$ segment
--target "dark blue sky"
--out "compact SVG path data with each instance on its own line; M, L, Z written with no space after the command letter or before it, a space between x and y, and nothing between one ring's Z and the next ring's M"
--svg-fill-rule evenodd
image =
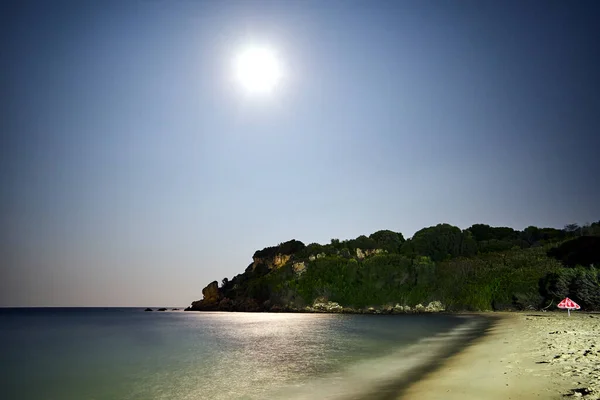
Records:
M595 221L600 218L600 99L600 3L593 1L280 1L41 1L2 1L0 12L1 190L0 195L1 251L0 305L184 305L200 297L204 284L243 272L255 250L293 238L309 243L351 238L387 228L409 236L422 227L446 222L465 228L476 222L522 229L528 225L560 227L567 223ZM245 97L232 81L232 58L249 43L260 41L277 49L287 78L271 97Z

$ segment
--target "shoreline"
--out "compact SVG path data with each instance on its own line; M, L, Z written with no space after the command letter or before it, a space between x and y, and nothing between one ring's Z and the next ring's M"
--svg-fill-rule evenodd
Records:
M559 399L565 396L594 400L600 398L600 314L576 312L571 317L559 312L504 312L500 313L479 313L485 317L497 317L487 334L474 340L459 352L441 362L439 366L398 394L397 400L417 399L421 400L446 399L450 400L487 399L493 400L508 399Z
M366 358L342 367L339 371L311 379L311 383L308 387L301 385L298 389L287 392L282 396L276 396L272 398L284 398L290 400L310 400L319 399L342 400L395 400L414 383L436 369L442 361L459 353L473 341L485 334L488 329L493 325L495 318L471 314L459 317L462 321L448 330L444 330L432 335L427 335L414 342L390 349L387 353L371 358Z
M449 343L447 348L435 351L439 358L425 361L413 369L383 383L367 396L354 395L355 399L406 400L453 400L560 399L572 397L587 400L600 400L600 313L575 311L569 317L566 311L447 312L405 312L399 313L373 312L359 313L295 310L296 313L329 314L395 315L449 315L469 317L485 322L478 328L462 338Z

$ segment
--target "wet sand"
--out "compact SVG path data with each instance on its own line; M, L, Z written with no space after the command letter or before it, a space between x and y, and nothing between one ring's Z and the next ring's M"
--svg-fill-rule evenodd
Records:
M487 399L491 400L520 399L558 399L565 398L600 399L600 314L573 312L569 318L566 312L527 312L523 313L492 313L498 319L487 335L479 339L463 351L447 360L436 370L404 391L400 399L435 400L439 399L450 400Z

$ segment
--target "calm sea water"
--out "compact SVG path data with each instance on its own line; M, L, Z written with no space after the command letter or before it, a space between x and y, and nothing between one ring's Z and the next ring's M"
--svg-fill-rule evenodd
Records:
M405 316L239 313L147 312L141 309L0 309L0 399L93 400L116 399L331 399L359 398L383 383L392 381L437 357L436 349L447 348L450 338L458 337L467 324L466 319L448 315Z

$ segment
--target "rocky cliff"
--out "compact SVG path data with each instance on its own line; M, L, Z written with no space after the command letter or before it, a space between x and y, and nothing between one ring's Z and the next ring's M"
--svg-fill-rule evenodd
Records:
M223 296L219 289L217 281L213 281L202 290L203 299L196 301L192 302L190 309L206 311L216 311L220 302L223 298Z
M212 311L282 311L388 313L409 312L433 312L446 308L453 311L522 310L545 308L567 296L588 310L600 309L598 255L598 236L569 237L570 233L554 229L529 227L522 232L507 228L495 228L479 224L465 230L444 223L418 231L411 239L405 241L401 234L387 230L345 241L334 239L324 245L313 243L307 245L295 240L256 251L245 271L231 279L224 278L221 286L214 280L202 290L203 300L194 301L187 310ZM600 229L600 223L589 227Z
M263 298L270 297L265 293L256 293L256 281L273 271L291 264L292 257L305 248L304 243L294 240L275 246L256 251L252 257L253 261L246 269L244 273L235 277L230 281L224 278L223 285L220 289L216 280L212 282L202 290L203 299L192 302L191 306L185 309L189 311L269 311L275 305ZM299 274L306 268L303 262L293 264L295 270Z
M342 254L349 259L353 259L363 261L368 258L377 255L385 254L386 250L378 249L367 249L355 248L352 252L344 251L329 250L329 254L322 252L320 248L312 252L301 242L294 240L273 247L269 247L255 252L252 258L253 262L248 266L243 274L238 275L231 280L224 279L223 284L220 288L217 281L213 281L202 290L203 298L193 302L187 311L251 311L322 312L367 313L391 313L420 311L418 307L414 308L402 305L379 307L365 307L359 308L343 307L337 303L329 301L326 297L319 297L307 305L300 295L293 290L288 290L287 296L273 296L272 285L265 284L276 270L283 279L278 286L293 286L293 282L300 278L314 263L329 257L338 257ZM431 307L426 311L434 311Z
M286 264L290 259L292 255L286 254L276 254L271 257L253 257L252 270L254 270L258 267L262 265L266 266L270 270L279 268Z

